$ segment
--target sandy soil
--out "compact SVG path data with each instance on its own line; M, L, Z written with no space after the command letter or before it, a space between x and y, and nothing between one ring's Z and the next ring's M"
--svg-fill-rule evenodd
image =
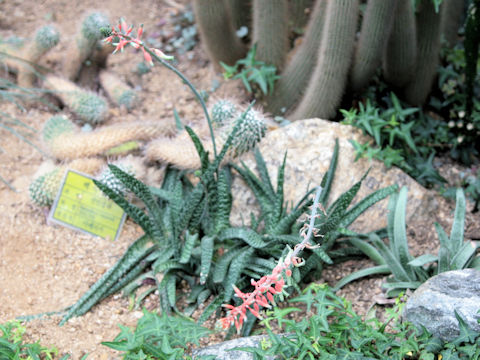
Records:
M118 240L114 242L84 235L62 227L47 225L45 209L33 205L29 199L28 188L33 176L45 157L10 133L0 129L0 175L12 184L16 193L0 182L0 323L21 316L61 310L74 303L122 254L130 243L142 233L139 227L128 219ZM47 0L42 1L24 0L0 1L0 36L4 38L14 35L29 38L38 27L51 22L61 31L61 41L41 63L59 73L65 50L77 31L81 17L86 11L97 10L107 12L112 22L123 16L129 23L145 25L146 31L156 31L181 10L187 1L153 1L105 0L99 3L91 0L83 1ZM60 316L36 319L26 323L28 338L46 345L55 345L62 354L70 353L73 359L78 359L88 352L90 359L119 359L118 353L99 343L113 339L118 332L118 324L134 326L142 311L129 309L129 300L116 295L104 301L83 317L73 319L62 327L57 326ZM142 120L173 121L172 111L175 106L184 121L195 122L202 119L201 110L191 94L175 75L157 65L151 73L141 78L132 71L141 59L140 53L127 52L109 57L107 67L140 90L141 105L129 113L114 107L110 111L108 122ZM221 81L221 77L214 72L198 45L192 52L178 57L180 69L201 89L209 90L214 79ZM355 303L356 310L365 311L372 303L372 297L380 294L381 279L370 279L345 289L340 293ZM9 103L0 103L1 110L38 130L53 113L45 106L36 104L23 111ZM409 234L413 240L416 254L437 247L432 225L414 224L409 227ZM366 262L349 262L337 267L327 269L322 280L334 281L356 269L366 266ZM454 204L441 200L442 207L436 214L432 214L432 221L439 221L448 228ZM230 83L221 85L215 96L227 93L239 97L244 96L235 84ZM467 233L480 238L478 217L469 216ZM153 296L143 304L149 309L154 309L157 303ZM38 138L33 136L32 141L40 146ZM91 87L96 90L97 85L92 82Z

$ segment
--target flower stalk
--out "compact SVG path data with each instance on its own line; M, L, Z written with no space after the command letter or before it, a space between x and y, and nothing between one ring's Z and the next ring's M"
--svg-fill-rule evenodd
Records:
M173 60L174 56L169 56L165 54L159 49L147 47L144 42L140 39L143 32L143 24L139 27L136 38L131 36L133 26L128 27L123 19L121 19L116 30L113 26L109 29L103 28L102 33L107 37L103 40L116 46L114 53L118 51L123 51L124 47L129 44L136 49L141 49L143 53L146 62L153 66L153 59L154 59L167 68L172 71L187 85L197 98L201 105L209 127L210 135L212 140L214 156L217 156L216 146L212 123L204 100L193 84L176 68L165 60Z
M319 236L316 232L314 225L320 198L322 187L318 185L311 213L309 217L309 224L307 224L301 229L300 234L303 238L302 242L296 245L293 251L289 252L285 259L281 259L270 275L264 276L257 281L251 278L251 285L256 288L250 293L244 293L235 286L234 287L235 295L244 301L240 306L234 306L230 304L225 304L222 306L228 310L227 316L219 320L219 324L224 329L228 329L234 324L238 333L247 317L247 311L250 311L257 318L262 319L260 312L260 306L266 308L271 308L270 304L275 305L274 295L282 295L286 294L284 289L285 283L284 274L288 277L292 276L291 266L303 266L304 260L297 256L304 248L315 248L309 241L312 235Z

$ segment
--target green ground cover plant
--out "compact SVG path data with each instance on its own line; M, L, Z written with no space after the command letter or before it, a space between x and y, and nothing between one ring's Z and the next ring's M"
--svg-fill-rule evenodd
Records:
M464 241L465 197L462 189L457 189L456 196L456 207L450 237L437 222L435 226L440 243L439 255L424 254L415 258L409 253L405 221L407 201L407 188L403 187L398 194L390 196L388 222L388 245L385 244L377 234L370 234L368 239L352 238L348 240L378 265L377 266L358 271L346 277L336 284L335 290L339 289L348 283L362 277L377 274L393 274L383 286L387 289L386 296L396 296L406 289L416 289L424 282L433 276L446 271L468 268L480 269L480 257L478 253L479 246L478 242Z

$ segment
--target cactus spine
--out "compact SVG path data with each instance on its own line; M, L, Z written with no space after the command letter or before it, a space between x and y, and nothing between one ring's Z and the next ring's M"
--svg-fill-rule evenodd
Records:
M129 111L133 108L137 100L137 96L135 91L126 84L126 83L119 79L119 76L111 72L105 70L100 72L99 78L101 85L106 92L108 96L116 105L121 106L125 106Z
M352 90L357 91L366 86L381 63L384 50L386 44L391 30L392 20L395 16L395 10L396 0L368 0L366 11L362 24L359 39L357 43L353 59L353 64L350 79Z
M325 27L322 34L322 38L316 65L304 96L297 108L291 116L294 120L318 117L327 119L334 116L346 86L348 71L350 66L354 48L359 6L359 0L336 0L328 2L326 14Z
M321 42L323 26L325 21L324 17L327 4L327 0L317 0L310 20L307 27L305 38L291 60L287 65L282 75L275 85L274 92L268 99L268 110L275 114L281 113L283 108L287 111L298 101L303 94L316 64L318 51Z
M417 37L414 8L410 1L398 0L396 6L396 15L393 21L393 25L383 58L383 74L388 83L397 87L401 87L408 83L414 74L417 57Z
M109 27L109 22L107 16L101 13L96 12L89 15L84 19L80 30L76 37L76 40L72 42L67 52L63 69L66 78L73 81L77 78L83 63L94 51L97 43L103 36L99 30L103 27Z
M93 125L98 124L104 121L108 112L108 106L105 99L94 93L83 89L67 79L53 75L46 75L44 84L47 89L52 90L55 94L62 102L67 107L82 120Z
M72 123L65 117L53 117L46 122L43 132L44 145L49 154L58 159L75 159L81 157L89 157L103 154L112 148L131 141L136 140L146 141L162 135L169 135L173 130L174 126L167 126L158 122L140 122L124 123L102 127L90 132L85 132L71 131ZM55 125L60 128L68 130L53 132L51 129L55 128Z
M410 82L405 86L405 98L410 104L419 106L424 103L430 91L435 78L437 74L437 68L439 61L439 57L441 34L441 12L445 9L444 4L441 5L439 13L435 13L435 8L432 2L424 0L420 5L420 9L417 15L417 31L418 35L417 50L417 62L414 75Z
M217 68L220 61L232 66L239 59L245 55L246 49L237 36L227 8L223 1L198 0L194 0L193 5L196 21L203 44L208 55Z
M254 0L253 15L253 43L256 44L256 59L275 66L278 70L282 70L288 50L288 5L287 0Z

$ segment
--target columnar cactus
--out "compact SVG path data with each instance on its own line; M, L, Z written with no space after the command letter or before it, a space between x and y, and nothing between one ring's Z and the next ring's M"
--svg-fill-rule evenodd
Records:
M104 121L107 115L108 109L108 104L104 98L90 91L83 89L67 79L52 74L46 76L44 82L44 86L55 94L62 102L66 106L76 115L83 121L95 125Z
M348 72L351 62L354 49L359 7L359 0L336 0L328 2L327 7L325 23L315 69L312 75L305 93L297 108L291 116L292 120L307 119L312 117L331 118L335 115L347 83Z
M65 62L63 67L63 71L66 78L70 80L76 80L81 69L83 62L91 56L99 40L103 38L103 36L99 30L103 27L109 27L109 22L108 18L104 13L94 12L85 17L83 21L79 32L69 48L65 57Z
M414 75L409 83L405 86L405 97L408 102L413 105L422 105L425 101L430 92L433 83L437 74L437 68L440 59L439 54L441 43L441 12L445 9L444 4L440 5L440 10L437 14L433 1L421 1L420 8L417 17L416 23L418 36L417 39L417 61Z
M392 24L392 20L395 16L396 0L369 0L362 23L360 34L355 50L350 77L351 86L353 90L357 91L366 86L377 70L381 63L385 47L390 34Z
M393 21L393 25L384 55L383 60L383 71L385 79L391 84L397 87L405 86L413 76L417 59L417 37L415 17L415 11L410 1L397 1L396 10L396 15Z
M133 108L135 104L138 99L135 91L119 78L119 76L109 71L100 71L99 77L101 86L105 91L110 99L118 106L123 106L129 110Z
M83 159L77 159L68 164L58 166L35 178L29 187L29 194L32 202L39 206L51 206L53 203L62 183L66 171L69 169L92 175L103 165L104 161L97 158L87 158Z
M193 5L196 20L199 31L204 47L216 67L220 61L232 65L246 54L246 49L239 39L236 35L234 25L231 20L230 14L224 1L216 1L194 0Z
M325 15L327 0L317 0L313 9L312 15L306 29L305 37L299 47L286 67L280 78L275 85L273 94L268 98L267 105L267 109L271 112L276 114L287 112L301 97L304 93L314 69L317 59L318 50L321 42L323 27L325 20Z
M44 146L47 152L53 157L64 160L80 158L106 154L110 149L134 140L145 141L158 137L172 134L174 129L174 125L166 125L159 122L136 122L124 123L102 127L89 132L81 132L75 127L76 131L71 131L72 123L65 117L53 117L47 121L44 127L43 134ZM53 130L55 126L59 127L57 131Z
M288 38L288 4L287 0L253 0L253 43L256 44L256 59L275 66L278 70L282 69L289 49Z
M31 87L34 85L35 75L34 69L32 65L37 63L46 52L58 44L59 40L59 33L54 26L48 25L49 26L44 26L37 30L34 40L27 44L21 54L22 59L23 59L31 64L25 64L19 67L17 82L19 86L26 87Z

